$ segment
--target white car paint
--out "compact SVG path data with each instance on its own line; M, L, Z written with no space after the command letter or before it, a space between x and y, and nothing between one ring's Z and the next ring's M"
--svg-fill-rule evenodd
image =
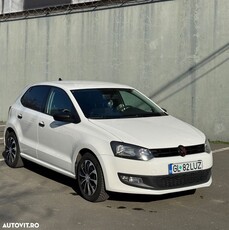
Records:
M192 126L169 115L167 116L146 117L118 119L90 119L86 118L69 90L76 89L109 88L133 88L127 86L109 83L91 82L46 82L39 85L47 85L59 87L65 90L75 107L80 117L81 122L77 124L72 123L66 124L54 120L52 116L34 111L23 107L19 97L11 109L5 129L12 128L18 136L21 149L21 156L46 167L71 177L76 177L75 169L75 165L78 154L83 149L88 149L95 154L102 168L105 181L105 186L108 191L142 194L163 194L188 190L209 186L212 181L211 177L207 182L200 184L170 189L159 190L142 188L125 184L121 182L117 174L119 173L149 176L164 176L168 175L168 165L172 163L179 163L203 160L203 170L212 168L213 163L212 156L212 152L208 153L204 152L183 157L179 156L160 158L154 158L148 161L144 161L120 158L115 156L109 144L113 141L118 141L136 145L149 149L174 148L180 145L189 146L204 144L206 139L205 135L200 131ZM24 121L19 126L17 116L22 112ZM43 122L45 126L40 128L39 122Z
M181 144L185 146L189 146L204 143L206 137L200 131L186 123L179 120L171 116L162 116L164 117L145 118L123 119L101 120L89 120L94 124L115 136L117 139L126 143L131 143L151 149L156 148L166 148L177 146Z

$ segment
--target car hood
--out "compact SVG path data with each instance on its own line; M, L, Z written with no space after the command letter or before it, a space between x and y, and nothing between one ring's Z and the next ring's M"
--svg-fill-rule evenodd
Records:
M113 141L121 141L127 143L133 144L148 148L155 148L176 147L180 145L188 146L202 144L205 142L205 135L197 129L192 126L169 115L167 116L152 117L142 118L114 119L100 120L96 120L90 119L90 122L97 126L101 128L112 135L114 139Z

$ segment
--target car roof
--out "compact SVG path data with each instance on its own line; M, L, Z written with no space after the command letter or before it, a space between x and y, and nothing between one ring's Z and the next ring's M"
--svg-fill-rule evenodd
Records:
M35 84L33 85L46 85L59 87L67 90L84 89L102 88L128 88L132 89L132 87L125 85L115 83L99 81L54 81L52 82L43 82Z

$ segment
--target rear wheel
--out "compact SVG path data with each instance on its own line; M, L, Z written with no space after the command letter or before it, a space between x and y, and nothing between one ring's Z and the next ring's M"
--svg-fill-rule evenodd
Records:
M18 142L18 140L15 134L15 133L12 132L6 135L6 143L4 155L6 164L11 167L14 168L21 167L24 165L20 155L20 148Z
M98 202L106 200L109 197L105 190L105 187L103 175L101 167L97 159L90 153L85 153L82 157L78 164L77 171L77 180L79 189L82 196L84 198L89 201L94 202Z

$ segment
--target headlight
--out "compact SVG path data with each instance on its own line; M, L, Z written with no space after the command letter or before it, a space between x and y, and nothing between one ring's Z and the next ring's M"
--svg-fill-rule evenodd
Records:
M208 140L206 138L205 145L205 152L210 153L211 152L211 148Z
M153 155L150 150L145 148L121 142L117 142L113 141L112 143L111 141L111 147L115 156L117 157L126 158L130 159L147 161L153 158Z

